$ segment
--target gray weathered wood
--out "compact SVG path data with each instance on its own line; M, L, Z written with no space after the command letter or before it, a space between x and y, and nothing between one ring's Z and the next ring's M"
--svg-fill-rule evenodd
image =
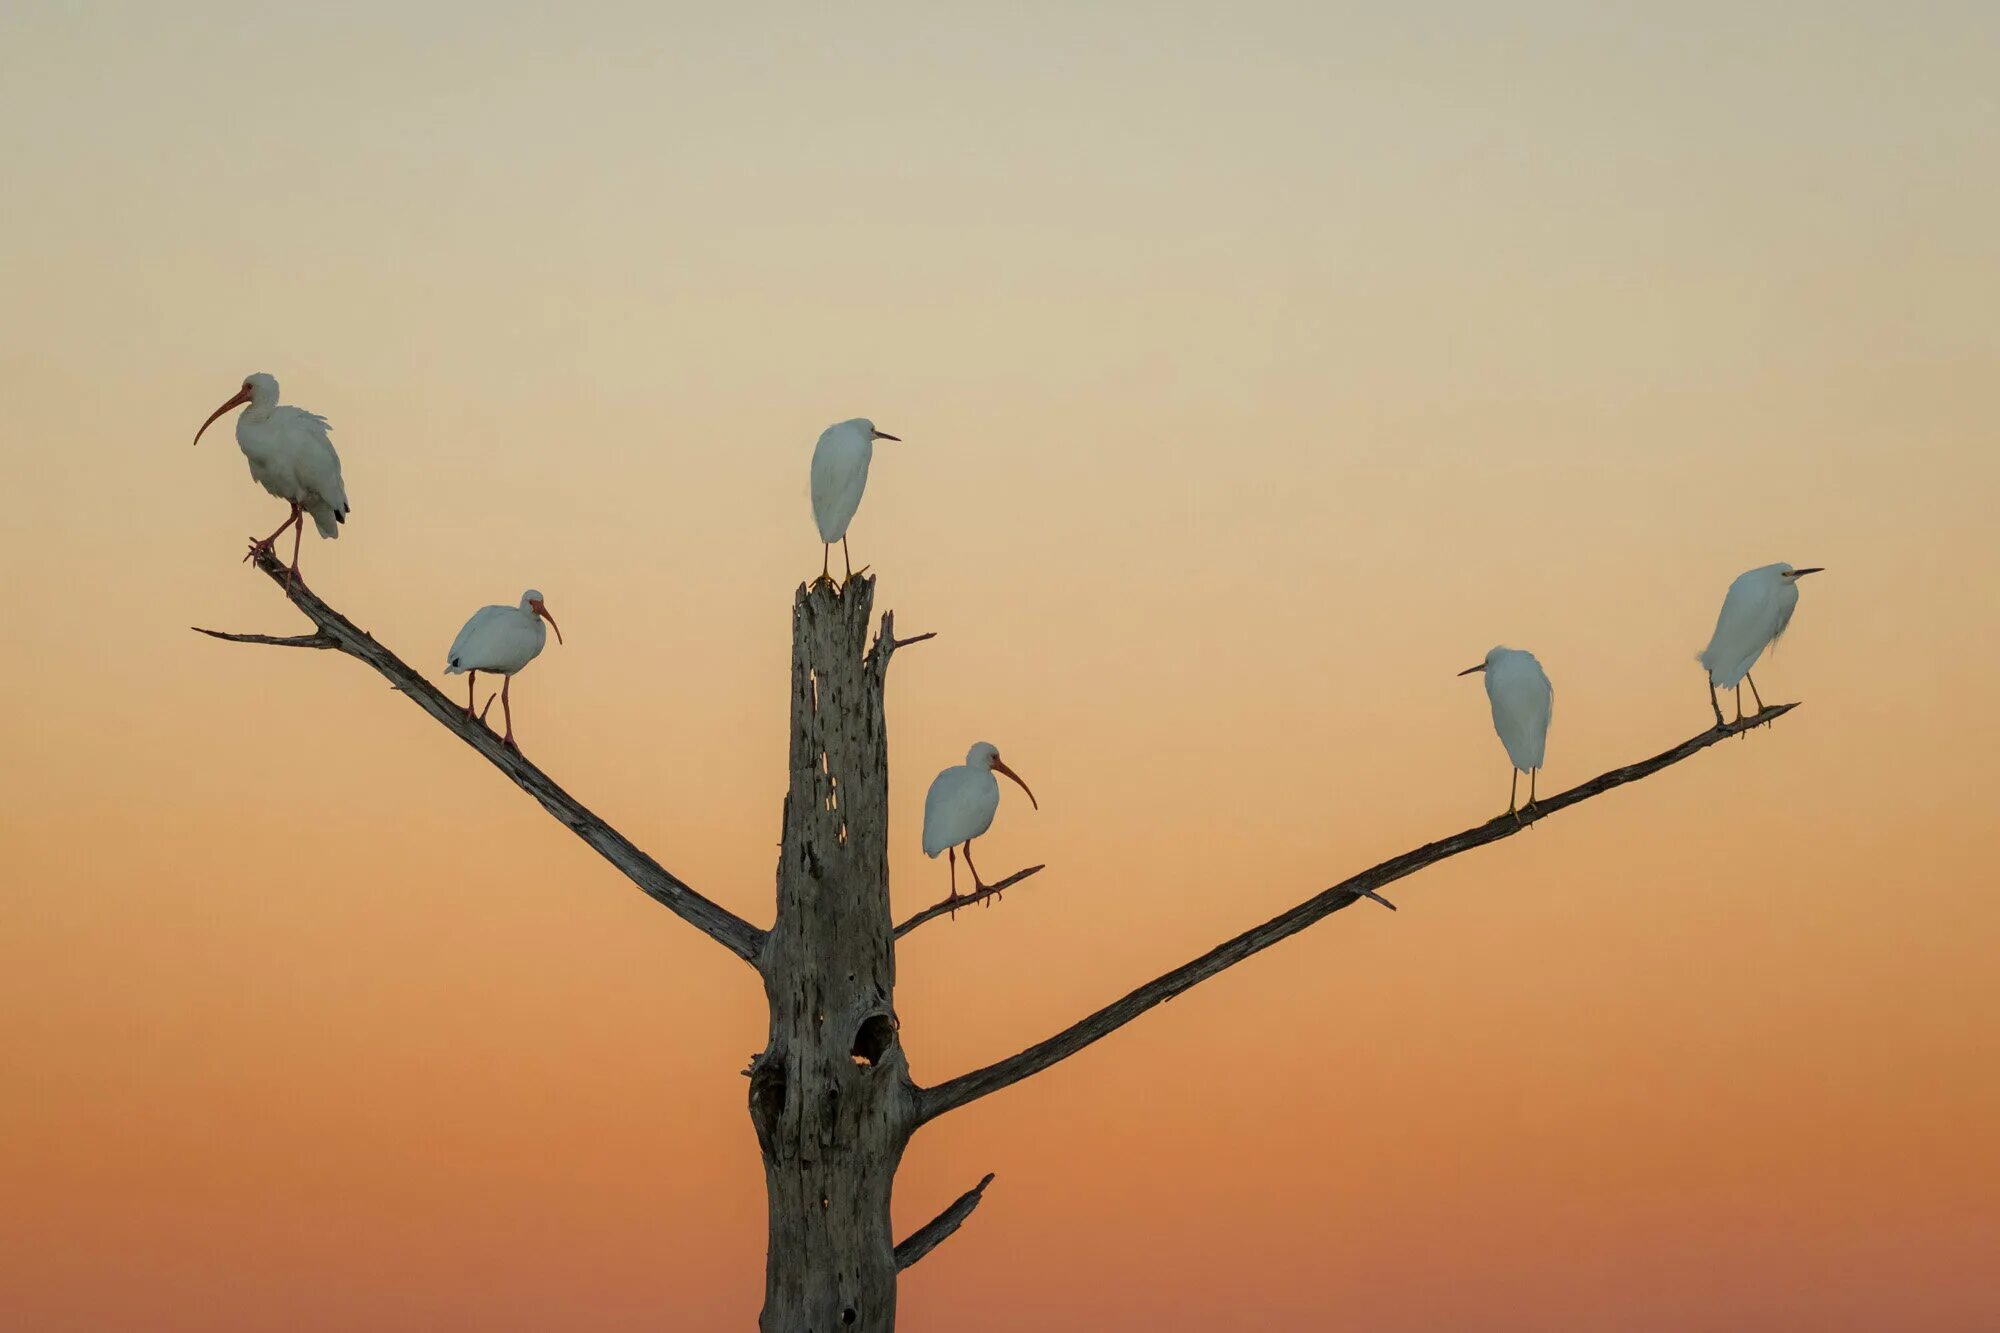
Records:
M922 1259L958 1229L980 1203L985 1189L995 1178L990 1171L972 1188L960 1196L942 1212L895 1247L895 1259L898 1270L906 1269Z
M1345 880L1127 994L1053 1036L1003 1060L922 1091L922 1117L925 1121L1031 1076L1093 1044L1155 1006L1370 895L1379 888L1447 858L1513 836L1559 810L1661 770L1723 740L1770 723L1799 705L1781 704L1698 735L1654 757L1610 771L1555 796L1541 800L1520 818L1508 814L1393 858Z
M917 1097L902 1046L894 1003L895 959L887 864L888 762L883 693L889 662L898 644L886 614L873 652L866 649L875 582L857 575L840 588L827 579L799 589L794 601L789 780L777 877L777 915L759 959L771 1015L766 1048L751 1061L749 1104L765 1169L768 1217L766 1298L759 1321L763 1333L888 1333L895 1325L897 1263L889 1209L894 1176L916 1121Z
M1023 869L971 893L952 898L948 897L916 913L895 927L894 936L899 939L928 921L995 898L1008 888L1046 868L1045 865L1038 864Z
M317 634L287 638L198 630L212 637L234 641L335 649L372 667L426 712L488 760L646 893L747 961L754 961L763 947L764 932L687 886L584 806L478 720L466 717L463 706L445 697L426 678L298 582L290 587L288 598L316 626ZM258 555L255 566L281 587L285 585L286 567L267 551Z

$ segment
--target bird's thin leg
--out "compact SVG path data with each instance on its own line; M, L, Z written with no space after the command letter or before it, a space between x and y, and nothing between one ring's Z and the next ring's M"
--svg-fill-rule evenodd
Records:
M477 672L474 670L468 673L468 701L464 711L468 721L475 717L475 695L474 688Z
M1711 677L1709 685L1711 706L1714 713L1717 730L1722 728L1726 725L1719 706L1719 699L1716 692L1716 688Z
M1532 816L1538 817L1536 810L1536 781L1539 769L1530 769L1530 795L1527 807ZM1530 827L1534 824L1531 818Z
M286 591L288 595L298 577L299 550L303 532L303 516L294 505L294 549L286 580Z
M244 559L245 563L253 562L259 554L271 551L276 539L289 527L300 520L301 508L295 501L291 506L290 514L284 523L270 535L262 539L252 539L250 548Z
M1735 687L1734 694L1735 692L1736 715L1735 722L1742 722L1744 715L1741 703L1741 693L1742 687L1740 681Z
M511 729L511 710L509 692L511 684L511 675L504 675L503 680L503 688L501 692L501 699L503 706L503 716L505 723L505 733L503 737L503 744L518 751L518 746L513 737Z
M975 894L985 891L985 886L973 861L971 850L971 841L969 838L963 845L963 853L973 877L975 888Z
M1519 770L1515 768L1510 768L1510 800L1508 814L1515 816L1518 823L1517 802L1518 778Z
M843 559L846 570L846 579L851 581L853 574L849 552L847 537L844 533L841 541L843 552Z
M955 867L957 856L955 845L948 847L948 863L950 871L950 900L952 904L951 915L955 918L955 907L958 896L956 888Z
M1757 704L1757 712L1761 715L1765 708L1754 682L1754 678L1747 670L1744 677L1750 685L1753 696Z
M830 581L830 544L823 543L823 558L822 581Z

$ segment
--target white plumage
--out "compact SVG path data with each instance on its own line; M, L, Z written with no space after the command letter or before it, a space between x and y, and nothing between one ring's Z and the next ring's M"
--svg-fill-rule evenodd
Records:
M302 513L311 515L322 538L335 539L350 510L339 458L331 442L326 418L299 408L278 403L279 383L269 374L255 373L245 378L237 394L216 409L197 432L194 443L215 419L237 405L249 404L236 422L235 433L254 480L271 494L293 506L286 523L264 540L253 542L251 556L269 550L287 526L298 526L288 581L298 575L298 535L302 535Z
M462 627L449 649L445 674L468 674L467 716L474 716L474 689L478 671L503 674L502 704L506 725L503 741L512 746L510 698L511 677L541 653L547 639L542 619L556 626L538 590L526 590L517 606L489 605L475 612ZM563 640L557 625L558 642Z
M996 747L982 741L970 747L965 763L942 770L933 781L926 796L922 840L923 852L934 859L940 852L951 853L952 893L955 898L955 861L958 848L962 846L977 889L981 885L970 855L970 841L987 832L996 813L1000 795L995 772L1003 773L1023 788L1034 806L1039 807L1028 785L1001 760Z
M1509 756L1514 775L1510 781L1510 814L1514 811L1519 773L1526 771L1531 777L1530 807L1535 802L1535 777L1544 761L1547 735L1552 718L1553 686L1538 660L1528 651L1499 646L1490 650L1481 664L1458 674L1483 673L1494 727Z
M812 456L810 489L814 517L824 545L823 577L827 577L831 543L841 542L846 560L846 533L865 491L875 439L899 440L876 429L870 419L856 418L831 425L820 436Z
M1731 582L1709 644L1697 657L1708 675L1712 706L1719 726L1723 720L1714 692L1717 687L1736 687L1739 719L1742 715L1739 686L1748 679L1760 713L1764 707L1749 672L1766 649L1784 634L1795 611L1799 596L1796 579L1820 571L1820 567L1800 569L1781 562L1746 571Z

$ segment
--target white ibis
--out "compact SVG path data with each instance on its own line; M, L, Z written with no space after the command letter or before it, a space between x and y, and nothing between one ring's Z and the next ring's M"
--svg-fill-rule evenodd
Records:
M1697 656L1708 677L1711 704L1718 728L1725 725L1715 692L1718 687L1735 687L1737 720L1742 721L1741 683L1748 679L1760 715L1765 707L1749 673L1761 654L1785 632L1798 603L1797 579L1820 571L1823 567L1797 568L1782 562L1745 571L1730 584L1709 645Z
M811 464L811 499L816 522L823 539L823 579L829 578L830 545L840 541L849 579L853 574L846 541L847 529L859 505L867 480L875 440L883 439L900 442L898 437L877 430L871 420L858 418L831 425L818 438Z
M269 493L291 504L288 520L266 538L253 541L246 562L269 550L287 527L295 527L294 547L286 581L287 592L297 578L299 546L305 513L310 513L322 538L335 540L350 511L339 460L331 443L327 419L297 407L278 404L279 384L270 374L255 373L245 378L238 392L211 413L193 438L196 445L209 424L234 407L249 404L236 423L236 437L254 480Z
M512 736L509 691L512 677L543 651L547 632L540 623L545 618L556 631L559 644L563 638L539 591L526 590L517 606L488 605L475 612L460 630L449 651L445 674L468 674L467 718L474 717L473 699L477 672L482 670L503 675L501 698L505 723L504 745L518 749Z
M926 796L922 840L924 854L933 859L941 852L948 853L951 870L951 896L956 899L955 865L958 849L962 847L975 884L975 893L984 888L970 854L970 841L988 831L996 812L1000 795L995 773L1005 774L1025 791L1035 808L1039 806L1026 783L1001 760L997 748L981 741L970 748L964 764L943 769L933 781Z
M1547 735L1552 717L1553 689L1547 674L1531 652L1496 645L1480 664L1459 672L1460 676L1483 672L1494 726L1512 763L1509 814L1515 814L1519 772L1527 771L1531 777L1530 808L1535 804L1535 777L1544 760Z

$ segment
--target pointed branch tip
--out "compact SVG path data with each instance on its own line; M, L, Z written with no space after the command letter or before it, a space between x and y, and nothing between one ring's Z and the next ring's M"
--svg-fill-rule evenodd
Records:
M894 1252L897 1270L906 1269L924 1257L955 1232L973 1212L982 1200L984 1191L994 1178L994 1173L989 1172L971 1189L957 1198L940 1214L897 1245Z

